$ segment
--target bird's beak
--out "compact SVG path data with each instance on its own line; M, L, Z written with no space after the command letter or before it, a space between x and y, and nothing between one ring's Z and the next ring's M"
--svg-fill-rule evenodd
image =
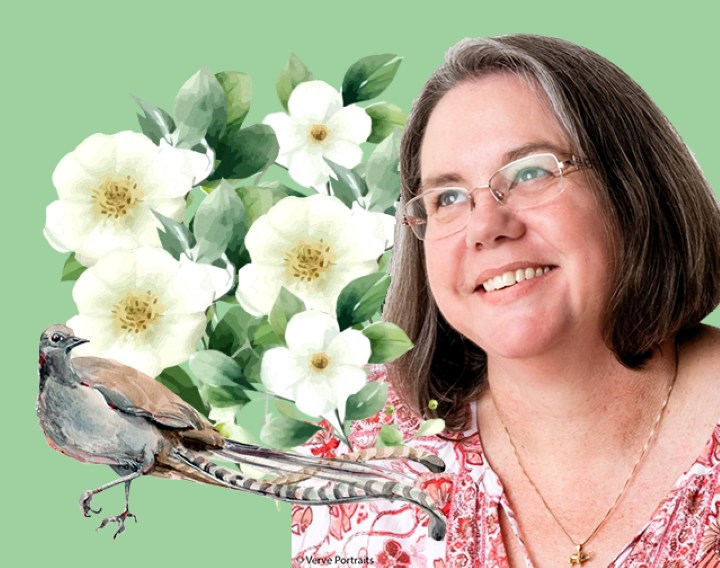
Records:
M77 337L69 337L65 348L65 352L68 352L80 345L88 342L90 340Z

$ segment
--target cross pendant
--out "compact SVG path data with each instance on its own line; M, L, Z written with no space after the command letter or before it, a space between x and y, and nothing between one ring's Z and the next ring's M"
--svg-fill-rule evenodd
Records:
M576 552L570 556L570 566L581 565L590 559L591 553L587 553L582 550L583 544L576 544Z

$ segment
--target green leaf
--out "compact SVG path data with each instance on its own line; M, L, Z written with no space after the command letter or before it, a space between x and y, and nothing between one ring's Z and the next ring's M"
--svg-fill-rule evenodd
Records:
M179 366L175 366L164 369L156 379L157 380L192 406L202 414L207 416L208 410L202 399L197 387L188 373Z
M77 260L74 253L70 253L65 262L62 270L61 281L76 281L79 277L87 268L78 261Z
M343 104L347 105L357 102L371 99L383 92L392 81L402 60L399 56L392 54L381 54L362 58L350 66L344 77L342 86Z
M367 327L361 331L371 342L372 353L369 362L374 364L389 362L399 357L408 351L414 346L403 330L394 324L387 322L377 322Z
M287 324L291 317L300 312L305 311L305 305L303 301L282 286L280 292L269 314L269 323L278 338L284 338Z
M370 319L383 306L391 278L386 274L377 272L354 279L344 287L338 298L336 312L338 323L341 330Z
M388 386L386 383L374 382L369 382L358 392L348 397L346 404L346 412L345 416L346 420L361 420L372 416L383 409L387 400Z
M289 418L285 416L272 416L264 424L260 433L260 438L263 443L273 448L282 449L295 447L303 444L318 431L322 429L318 426Z
M313 74L295 54L291 54L290 58L283 68L276 82L276 89L279 100L286 111L288 110L288 102L290 95L296 86L303 82L309 81L313 79Z
M333 192L346 206L352 207L353 202L357 201L367 194L368 190L364 180L352 170L346 168L325 158L326 163L331 167L337 178L330 177L330 181Z
M413 436L413 438L422 436L426 436L435 435L441 433L445 428L445 423L443 419L430 419L422 422L418 430Z
M249 314L240 306L234 306L227 311L212 331L209 337L209 349L223 352L227 355L232 356L241 348L247 344L247 333L249 324L254 318Z
M283 198L293 195L297 195L297 193L288 187L277 184L277 187L271 187L251 186L238 188L236 191L245 206L247 217L247 223L249 227L261 216L268 212L270 208Z
M244 376L250 381L256 383L261 383L261 365L262 357L255 350L250 347L247 347L236 354L234 359L242 367Z
M367 141L373 143L379 143L392 133L397 128L402 128L407 121L407 115L399 106L385 102L379 102L365 108L366 113L372 118L372 131Z
M367 161L366 179L369 190L367 202L369 210L384 212L398 201L400 190L400 178L399 169L401 133L396 129L377 146Z
M384 446L400 446L404 445L402 435L399 430L395 427L390 425L382 425L380 432L380 439Z
M255 321L252 327L248 332L253 348L264 351L272 347L280 346L284 345L284 339L278 337L269 322L267 316Z
M197 242L196 257L199 262L211 263L222 256L236 232L244 225L245 213L243 204L233 188L228 183L223 181L201 203L195 215L193 223L193 231Z
M258 124L245 128L241 128L237 125L229 127L223 139L223 147L218 149L220 164L208 179L213 180L221 178L232 179L239 179L246 178L266 168L276 160L279 152L279 146L273 130L269 125Z
M161 223L162 227L158 229L158 233L163 249L170 253L176 260L180 258L181 253L190 251L195 244L195 240L186 226L153 210L152 212Z
M245 391L256 389L245 377L239 364L228 356L218 351L208 350L194 353L189 360L189 367L193 374L203 401L210 407L225 407L246 404L250 400Z
M244 73L238 72L220 72L215 75L225 94L226 102L226 125L241 125L249 111L252 97L252 81L250 76Z
M174 105L174 114L177 125L177 141L176 146L182 148L192 148L200 142L208 132L217 137L224 126L226 121L225 94L223 88L213 74L204 68L202 68L184 83L176 97Z
M156 145L163 138L175 130L175 123L168 113L162 109L138 98L133 96L133 98L143 111L143 115L137 115L142 132L152 140Z

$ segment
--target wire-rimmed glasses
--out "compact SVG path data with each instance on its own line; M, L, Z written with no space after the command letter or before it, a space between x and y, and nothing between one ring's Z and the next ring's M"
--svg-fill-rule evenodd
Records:
M481 189L488 189L493 198L501 205L507 205L509 200L514 210L526 209L546 202L560 195L564 189L563 175L589 166L587 162L573 155L569 160L561 161L552 153L537 153L508 163L492 175L487 185L468 189L461 187L443 187L430 189L411 199L404 205L402 223L410 227L419 240L438 240L454 234L462 230L467 226L474 208L474 192Z

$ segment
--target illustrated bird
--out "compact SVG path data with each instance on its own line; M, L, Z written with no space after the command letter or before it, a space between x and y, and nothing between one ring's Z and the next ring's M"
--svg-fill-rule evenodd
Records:
M112 360L95 357L71 357L71 350L88 341L75 336L70 328L56 323L42 333L39 346L39 390L37 414L47 441L52 448L79 461L110 466L120 477L98 488L84 492L80 500L81 512L87 517L101 512L90 507L94 495L120 484L125 485L125 508L120 514L104 518L98 529L116 522L118 527L113 538L124 532L126 519L135 517L129 510L130 482L144 475L189 480L258 494L278 500L307 505L327 505L379 499L402 500L419 506L430 515L429 534L435 540L443 539L446 529L446 519L426 493L411 486L412 477L377 465L335 458L318 458L287 453L226 439L190 405L156 380L132 368ZM382 458L402 458L417 461L432 471L443 471L444 463L431 453L403 448L384 448L354 455L354 459ZM262 469L277 475L276 479L256 479L219 465L212 460L236 463L242 472L244 465ZM307 478L322 480L321 484L305 487L299 483Z

